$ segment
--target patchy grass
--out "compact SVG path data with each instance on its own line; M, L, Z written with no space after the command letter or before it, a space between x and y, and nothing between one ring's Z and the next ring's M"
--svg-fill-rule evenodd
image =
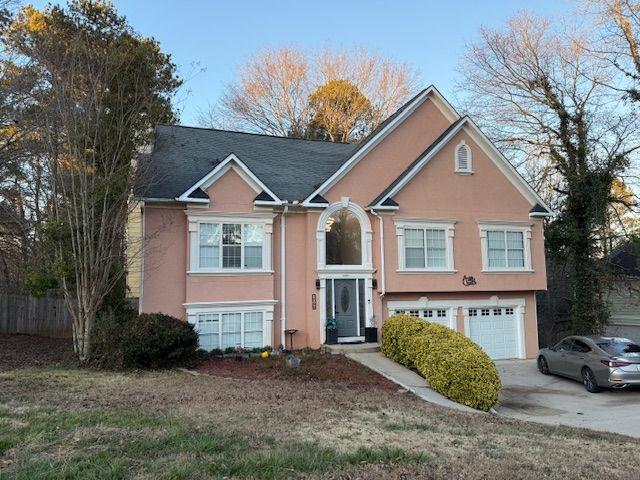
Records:
M350 452L341 452L334 448L307 441L298 442L251 434L212 422L197 424L194 420L149 415L133 410L111 410L74 413L40 409L16 415L24 425L8 429L8 448L31 446L35 459L20 462L10 473L17 479L48 478L125 478L133 467L137 474L154 478L176 478L229 477L275 479L292 472L329 471L363 463L420 462L426 457L419 453L408 453L399 448L386 447L374 448L362 447Z
M463 413L428 404L413 396L374 382L345 381L342 377L352 363L341 364L342 374L331 377L330 368L346 359L315 354L306 361L306 374L278 372L248 379L206 375L193 376L179 372L107 372L78 369L72 366L11 369L0 374L0 478L32 479L87 478L199 479L204 478L288 478L401 479L414 478L517 479L640 478L640 465L636 460L640 442L626 437L563 427L551 427L505 419L487 414ZM361 375L358 365L353 377Z

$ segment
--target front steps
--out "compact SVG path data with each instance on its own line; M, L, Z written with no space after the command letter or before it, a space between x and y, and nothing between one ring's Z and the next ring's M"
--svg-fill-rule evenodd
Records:
M325 345L322 346L322 351L333 354L339 354L343 355L351 353L372 353L380 351L379 343L343 343L345 344Z

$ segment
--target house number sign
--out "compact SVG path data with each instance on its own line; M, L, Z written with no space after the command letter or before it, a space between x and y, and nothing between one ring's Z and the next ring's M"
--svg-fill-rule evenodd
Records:
M467 275L463 276L462 282L464 286L471 286L476 285L476 281L475 277L471 276L465 276Z
M312 310L316 310L317 308L317 299L316 294L312 294Z

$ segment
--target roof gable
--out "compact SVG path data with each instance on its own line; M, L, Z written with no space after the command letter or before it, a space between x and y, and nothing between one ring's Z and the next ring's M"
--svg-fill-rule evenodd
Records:
M282 201L259 179L255 175L236 155L232 153L228 156L177 198L175 200L186 202L194 202L194 193L199 190L204 192L228 171L232 169L250 186L254 189L259 196L263 193L269 197L271 202L282 203ZM202 197L196 197L199 201L203 201ZM205 201L209 200L207 195Z
M500 171L533 206L530 215L535 216L552 216L552 211L540 197L511 164L495 147L479 128L469 117L465 116L453 123L419 156L381 193L376 198L368 207L375 209L395 209L399 208L392 198L419 173L436 154L459 132L464 128L473 139ZM397 206L389 206L390 199ZM533 211L541 209L541 211Z
M401 107L372 132L361 142L357 146L351 154L335 172L305 198L302 205L311 206L311 201L315 196L324 194L351 170L355 165L378 145L399 126L429 98L432 99L437 108L440 110L449 121L454 122L460 117L455 110L444 98L434 86L431 86L420 92Z

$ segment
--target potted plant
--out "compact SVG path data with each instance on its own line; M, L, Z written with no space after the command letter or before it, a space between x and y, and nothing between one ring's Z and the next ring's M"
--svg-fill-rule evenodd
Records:
M377 326L373 325L369 327L365 327L365 342L368 343L374 343L378 342L378 331Z
M331 317L326 320L326 339L325 343L332 345L338 343L338 334L337 323L335 318Z

